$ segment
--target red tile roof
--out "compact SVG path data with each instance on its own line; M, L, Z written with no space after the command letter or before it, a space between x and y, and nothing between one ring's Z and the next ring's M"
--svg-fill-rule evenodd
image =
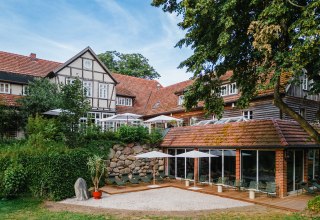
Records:
M189 86L192 85L193 81L192 80L189 80L178 83L165 87L162 88L153 92L148 103L146 108L145 115L154 115L168 112L177 111L179 110L184 111L184 107L178 105L178 97L179 96L174 93L179 92L185 89Z
M311 145L316 146L316 144L300 126L297 122L284 120L251 120L251 121L201 126L193 126L172 128L165 137L161 145L163 147L231 147L229 148L244 147L280 147L309 146Z
M133 106L117 106L117 113L134 113L143 115L146 110L146 107L151 95L160 88L162 88L162 86L158 81L139 78L120 74L114 73L112 75L119 83L116 87L117 95L128 96L135 97L134 101Z
M18 106L19 104L17 102L18 99L22 97L18 95L6 94L0 94L0 104L3 104L7 106Z
M25 56L6 52L0 51L0 71L15 73L34 76L39 77L43 77L47 76L49 72L53 71L56 68L62 64L57 62L40 59L36 58L32 58L31 56Z

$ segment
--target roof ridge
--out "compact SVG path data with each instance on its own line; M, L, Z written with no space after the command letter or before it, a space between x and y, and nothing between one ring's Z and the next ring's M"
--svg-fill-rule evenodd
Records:
M123 74L116 72L110 72L113 74L120 75L126 77L134 78L140 80L142 80L150 82L157 83L161 85L163 87L157 80L152 79L148 79L137 77L124 74Z
M5 51L0 51L0 53L10 54L10 55L22 57L26 58L30 58L30 56L26 55L19 54ZM40 60L49 62L53 62L59 64L64 64L61 62L56 61L40 58L39 58L37 56L36 60Z
M285 146L288 146L289 145L287 141L286 140L285 136L284 136L278 123L278 120L274 119L272 119L272 121L276 130L277 134L278 133L280 140L281 144Z

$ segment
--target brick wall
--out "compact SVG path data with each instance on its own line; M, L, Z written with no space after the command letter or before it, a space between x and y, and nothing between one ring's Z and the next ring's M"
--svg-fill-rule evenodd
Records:
M278 194L280 198L287 196L287 163L285 159L285 152L282 148L281 150L276 150L276 180L275 180L278 190Z
M240 149L236 149L236 180L240 180L241 176L240 172L241 168L240 161L241 154L240 153Z

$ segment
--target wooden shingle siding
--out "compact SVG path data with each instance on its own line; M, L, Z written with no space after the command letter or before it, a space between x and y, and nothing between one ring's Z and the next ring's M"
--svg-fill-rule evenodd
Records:
M309 100L307 100L300 98L289 96L287 96L283 99L286 104L296 112L299 113L300 108L304 108L306 112L306 120L309 122L314 122L316 119L317 121L317 113L319 109L319 103L315 101ZM283 119L288 120L292 120L292 118L284 114L283 117Z
M253 111L253 119L279 119L280 117L280 112L278 108L274 105L272 99L264 99L256 101L251 102L249 107L245 109L239 109L230 107L232 106L227 106L223 114L223 118L236 117L242 116L243 115L243 111Z
M290 85L290 86L287 92L287 95L290 96L302 98L305 98L309 100L320 101L320 95L312 95L308 94L308 91L303 90L301 87L301 85Z

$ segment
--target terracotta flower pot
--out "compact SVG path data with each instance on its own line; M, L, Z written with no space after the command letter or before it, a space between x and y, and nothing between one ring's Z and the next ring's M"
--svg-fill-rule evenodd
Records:
M101 191L93 191L92 195L94 199L101 199L102 193Z

